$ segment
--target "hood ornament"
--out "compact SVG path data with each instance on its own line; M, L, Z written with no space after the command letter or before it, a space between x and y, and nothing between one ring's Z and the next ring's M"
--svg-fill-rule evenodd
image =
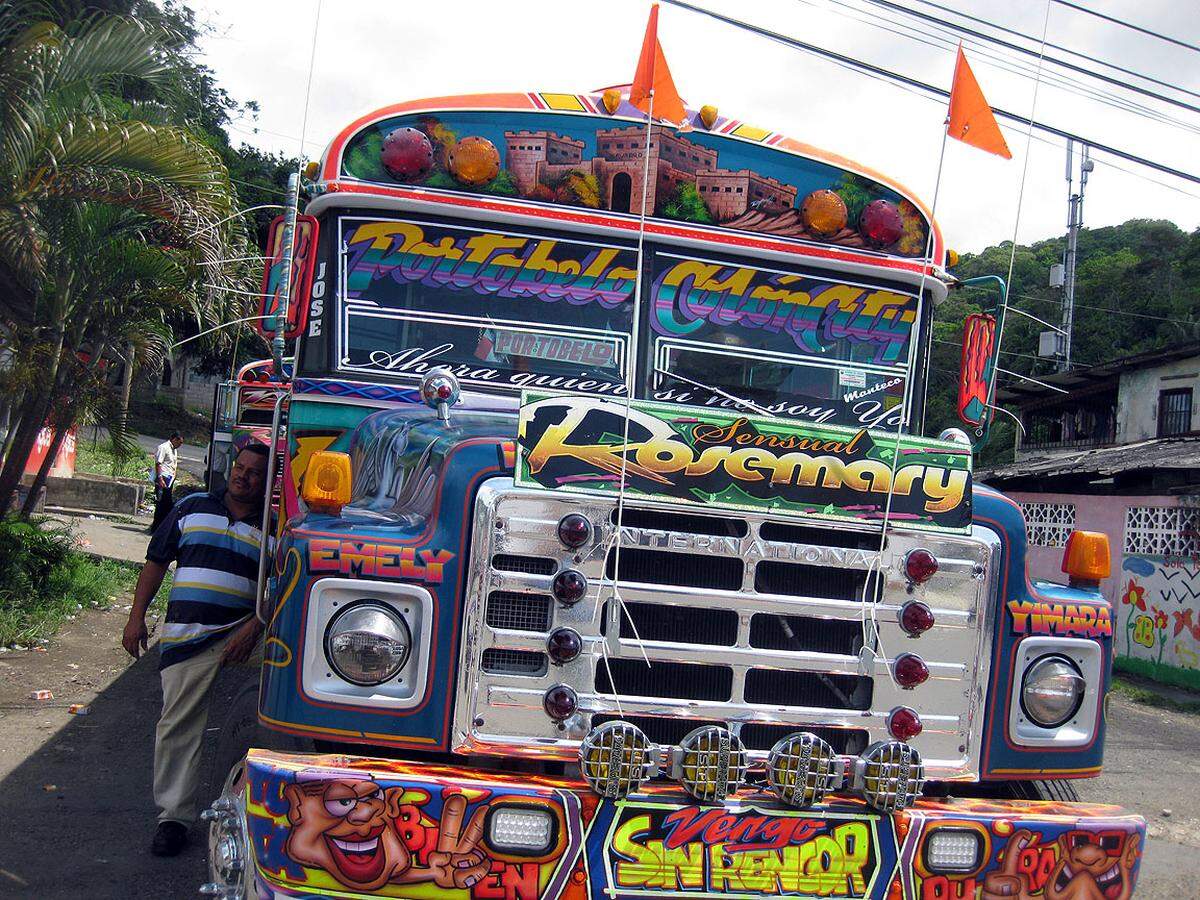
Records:
M449 424L449 410L460 398L460 386L458 380L448 369L439 367L431 370L422 378L419 388L420 395L424 403L437 411L440 420L445 424Z

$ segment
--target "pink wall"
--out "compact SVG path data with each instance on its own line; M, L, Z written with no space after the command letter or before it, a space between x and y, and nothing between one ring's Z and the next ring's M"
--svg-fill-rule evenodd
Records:
M1101 583L1101 591L1114 606L1119 603L1124 584L1121 580L1126 512L1127 507L1155 506L1170 507L1179 505L1179 496L1113 495L1099 495L1022 492L1005 492L1007 496L1019 503L1037 502L1074 505L1076 510L1075 530L1104 532L1109 536L1112 575ZM1031 546L1027 550L1028 569L1031 580L1066 582L1066 577L1061 570L1063 549Z

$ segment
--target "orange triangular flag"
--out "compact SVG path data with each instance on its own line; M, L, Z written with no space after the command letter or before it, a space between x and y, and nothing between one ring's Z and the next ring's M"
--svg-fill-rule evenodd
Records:
M629 96L629 103L644 112L650 113L650 93L653 89L653 116L677 125L686 122L686 110L674 83L661 46L657 38L658 4L654 4L651 10L643 44Z
M958 51L949 103L947 128L949 136L985 151L1008 159L1012 156L993 114L967 61L960 44Z

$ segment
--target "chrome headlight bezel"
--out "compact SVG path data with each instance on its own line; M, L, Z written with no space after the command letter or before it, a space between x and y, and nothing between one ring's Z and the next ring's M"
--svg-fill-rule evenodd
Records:
M1020 747L1078 747L1090 745L1095 739L1101 724L1100 706L1104 687L1104 654L1100 643L1092 639L1049 636L1028 636L1021 639L1014 648L1009 692L1007 733L1012 743ZM1082 701L1075 705L1073 714L1056 727L1045 727L1029 716L1023 697L1029 671L1046 657L1061 657L1069 661L1083 680Z
M408 624L386 604L374 599L363 598L346 606L335 614L327 625L323 639L323 647L326 660L337 676L354 685L371 687L386 683L394 678L401 672L412 653L413 637ZM374 626L386 625L392 626L392 634L385 634L380 627L368 628L366 622L357 626L356 631L397 643L402 643L398 661L393 661L381 676L372 678L356 677L347 672L343 664L339 664L338 651L334 646L336 640L350 632L349 621L374 615ZM346 630L339 631L339 626Z

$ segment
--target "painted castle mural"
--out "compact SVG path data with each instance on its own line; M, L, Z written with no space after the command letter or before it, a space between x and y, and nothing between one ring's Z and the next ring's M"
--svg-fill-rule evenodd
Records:
M924 254L927 235L925 219L913 204L889 188L830 164L695 129L682 132L655 124L649 138L649 180L643 185L647 147L646 126L587 116L560 116L544 113L474 112L401 116L371 126L350 140L343 157L342 174L359 180L484 194L637 215L645 188L647 213L653 217L910 256Z

